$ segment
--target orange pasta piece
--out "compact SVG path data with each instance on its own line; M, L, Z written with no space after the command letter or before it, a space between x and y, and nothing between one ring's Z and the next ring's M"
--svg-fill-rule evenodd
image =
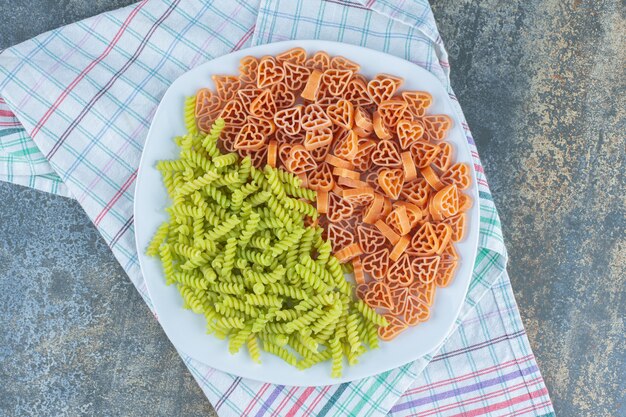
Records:
M258 70L258 61L256 57L250 56L246 56L240 60L239 71L239 78L242 86L252 84L256 85L257 76Z
M329 92L333 96L340 96L344 92L347 87L349 81L353 75L353 71L345 69L335 69L331 68L324 71L324 73L322 77L322 81L325 85Z
M354 243L349 245L334 253L334 255L341 263L345 263L358 256L362 254L362 251L358 243Z
M403 319L407 325L412 326L416 325L427 320L430 315L430 311L429 307L418 299L414 297L407 297L405 307L402 316Z
M404 181L403 174L402 170L396 169L382 169L379 173L378 179L378 183L387 196L395 200L399 197Z
M402 236L395 245L393 249L390 254L390 260L395 261L405 252L411 241L410 237L408 236Z
M458 191L456 185L452 184L443 188L434 195L431 201L431 205L434 209L436 215L431 211L432 217L441 216L435 220L442 220L445 218L452 217L458 213L459 206Z
M276 61L283 64L288 62L299 65L304 65L307 59L307 54L304 49L299 47L295 47L279 54L276 57Z
M452 125L452 121L449 116L445 115L429 115L422 118L424 125L425 131L425 135L429 140L438 141L443 140L446 136L448 131Z
M309 76L302 92L301 97L306 100L315 101L317 97L320 87L322 76L322 72L318 70L314 69Z
M313 159L308 151L301 145L296 145L291 148L289 159L288 159L286 165L287 170L292 173L297 174L302 174L316 168L317 164Z
M353 215L354 211L354 206L350 202L343 199L338 193L333 192L329 194L329 201L328 218L330 221L335 223L349 218Z
M355 76L349 81L342 98L344 98L352 103L355 107L362 106L370 106L373 102L367 91L366 82Z
M336 167L333 170L333 174L340 177L355 179L357 180L360 179L360 173L350 170L342 168Z
M371 158L374 164L383 167L390 167L394 168L402 166L402 162L398 147L398 146L395 142L388 140L380 140L376 145L376 147L371 154Z
M347 225L343 225L339 223L330 223L327 227L327 238L331 243L332 247L335 252L354 243L355 239L354 235L348 230Z
M281 110L276 112L274 116L274 122L278 128L283 129L287 134L292 135L296 135L300 132L301 126L302 106L294 106L296 107Z
M330 191L334 187L335 183L329 164L323 163L318 166L318 168L309 172L308 177L309 187L314 190L319 191Z
M423 216L421 209L414 204L399 200L394 203L394 206L398 207L402 206L405 208L408 219L409 219L410 229L412 229L422 220Z
M334 56L330 61L330 67L336 69L346 69L351 71L356 72L360 70L360 65L348 59L341 56Z
M276 167L277 153L277 148L278 146L276 141L274 140L270 140L268 147L267 161L268 165L273 166L271 167Z
M435 282L427 284L417 282L411 285L410 289L412 297L418 300L423 304L430 306L433 304L435 293L436 286Z
M411 224L408 216L407 211L405 206L400 205L391 211L388 215L386 219L386 223L398 232L402 236L403 236L409 233L411 229Z
M242 127L237 136L235 142L235 149L242 150L258 150L262 148L265 143L266 138L260 131L258 126L250 123L248 123Z
M393 315L389 314L382 315L387 320L388 324L386 327L378 327L378 334L381 339L385 341L390 341L392 340L405 330L408 326L403 320Z
M416 179L405 182L401 191L401 197L413 204L421 208L425 208L427 206L430 193L430 187L424 178L416 178Z
M292 62L284 62L283 67L285 71L285 75L283 81L287 86L291 90L295 91L299 91L303 89L307 82L311 74L311 70L310 69Z
M376 144L373 140L365 138L358 138L358 151L352 160L356 170L361 172L365 172L372 166L372 162L371 155L376 146Z
M437 256L430 256L428 257L416 257L412 260L411 267L413 271L414 276L420 283L428 284L434 281L436 277L440 262L441 257Z
M331 165L335 167L348 169L352 169L354 168L352 164L348 161L344 159L337 157L333 155L329 154L326 158L326 162Z
M434 160L437 155L441 152L442 148L437 145L429 143L424 141L419 140L412 143L410 151L414 159L415 163L418 168L424 168L430 165Z
M254 99L250 105L250 114L267 119L272 119L277 111L277 107L272 94L269 89L265 89Z
M373 114L373 128L375 133L377 137L384 140L392 138L392 134L390 130L386 127L380 114L377 110Z
M404 80L400 77L398 77L393 75L382 73L375 75L374 79L380 80L384 80L387 79L394 83L398 89L402 84Z
M281 81L269 87L272 93L276 107L279 110L288 108L294 105L296 100L296 96L289 88L285 83Z
M409 250L410 253L417 256L432 256L438 254L440 246L439 238L433 226L430 222L425 222L413 235L411 242L411 246Z
M367 292L364 300L369 306L373 308L377 308L392 309L394 304L391 295L390 290L387 284L382 281L376 281L378 282L371 283Z
M325 71L326 69L330 67L330 57L326 52L322 51L318 51L311 57L305 62L305 66L309 68L317 70L321 72Z
M373 224L380 218L384 203L385 199L381 194L375 193L374 198L372 202L365 211L363 218L363 223Z
M473 203L473 200L468 195L461 193L459 193L459 212L465 212L470 209Z
M392 250L390 258L393 262L390 266L387 275L387 280L392 286L406 287L413 283L414 278L410 257L406 254L400 254L394 258Z
M447 246L448 246L452 239L452 229L450 225L443 223L439 223L434 226L434 230L437 236L439 243L436 252L439 255L441 255Z
M364 271L361 260L358 256L352 260L355 281L357 285L364 284L365 282L365 278Z
M368 82L367 87L367 91L371 99L378 105L384 101L392 98L399 87L398 79L394 77L390 77L384 74L381 74L374 79Z
M355 188L347 189L343 190L342 197L347 200L351 202L353 205L358 206L366 205L372 202L374 198L374 190L370 187L366 187L362 188Z
M231 100L225 104L218 116L220 118L224 120L226 126L234 127L238 127L243 126L246 122L247 115L242 103L237 100Z
M406 91L402 92L402 96L408 106L408 110L412 113L412 115L419 118L423 117L427 108L431 106L432 100L432 96L426 92L416 91Z
M235 99L237 95L237 91L240 86L240 80L237 76L214 75L213 74L212 79L215 85L217 94L222 102L226 102Z
M417 171L414 163L413 158L410 152L406 151L401 153L401 157L403 169L404 173L405 181L409 181L415 179L417 176Z
M261 88L265 88L277 83L283 80L284 76L284 71L283 67L276 63L275 58L268 56L266 56L260 59L258 66L257 81L257 87Z
M326 127L330 127L332 123L322 108L318 105L313 103L305 106L302 116L301 120L302 128L307 131L310 130L318 130Z
M342 99L333 104L329 105L326 109L327 114L333 123L346 129L351 129L353 125L354 121L354 109L353 104L346 100Z
M424 129L421 123L417 121L407 120L403 119L398 122L396 128L397 133L399 142L402 149L405 150L410 148L412 144L421 139L424 133Z
M394 301L394 307L389 312L394 315L399 316L403 315L407 307L407 301L411 296L411 291L409 287L401 286L395 283L390 283L390 289L392 297Z
M452 145L447 142L442 142L438 144L439 151L432 161L432 165L436 168L441 172L445 172L450 166L452 162Z
M382 234L394 245L400 240L400 236L396 233L394 232L392 228L387 225L383 220L376 220L375 225Z
M371 188L369 184L366 182L360 180L344 177L339 177L336 182L340 185L345 186L351 188Z
M363 257L362 262L363 270L369 274L373 279L378 281L382 280L386 277L388 269L389 263L389 250L385 248L378 251L371 253L367 254Z
M328 211L328 192L326 191L318 190L316 194L316 208L318 213L323 214L327 213Z
M444 186L435 172L430 166L420 169L421 174L428 184L435 190L441 190Z
M198 91L196 95L195 113L195 117L198 118L204 116L208 116L215 119L219 113L222 103L221 99L208 88L203 88Z
M358 136L352 131L350 130L345 132L343 136L337 141L335 146L334 151L335 156L342 158L346 160L350 160L354 158L358 152Z
M311 151L319 148L328 147L331 143L333 139L332 130L328 127L323 127L318 129L312 130L307 130L304 141L304 146L307 150Z
M379 104L378 108L378 112L382 121L384 125L391 129L395 128L400 120L402 120L405 116L405 112L407 108L407 104L401 99L393 98L384 101Z
M365 137L371 135L373 132L373 126L372 119L368 112L361 107L357 107L354 111L354 130L356 134L360 137Z
M360 245L364 252L371 253L379 251L383 249L387 246L387 239L383 233L379 229L374 226L366 224L360 224L356 227L358 240Z
M259 95L262 90L255 87L249 87L241 89L237 91L237 98L242 104L247 111L249 111L251 105L255 98Z
M254 116L249 115L247 118L247 123L253 124L257 126L259 130L259 132L265 136L269 136L273 134L276 130L276 126L272 119L270 120Z
M450 167L447 171L442 174L440 178L443 184L452 184L456 185L459 190L464 190L470 187L471 183L470 169L468 165L464 163L456 163Z

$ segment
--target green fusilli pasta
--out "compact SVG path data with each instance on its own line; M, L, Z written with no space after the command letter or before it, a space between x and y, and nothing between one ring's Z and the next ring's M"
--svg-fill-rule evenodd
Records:
M156 256L159 252L159 248L166 238L169 232L169 223L163 222L159 227L153 237L147 249L146 250L146 254L150 256Z
M189 134L193 135L197 135L199 133L198 128L196 124L195 114L196 96L189 96L185 101L184 110L184 114L185 126Z
M315 207L305 201L316 201L316 191L300 188L301 180L296 176L275 168L256 169L248 157L241 159L235 154L222 154L218 147L218 139L225 126L220 118L205 137L193 131L174 140L181 148L179 159L158 162L157 166L173 204L167 208L169 220L161 224L146 249L146 254L160 257L167 285L174 283L183 300L183 306L203 316L207 322L206 331L220 338L228 338L229 352L236 353L245 347L254 361L261 361L261 342L265 350L302 369L332 359L332 375L341 375L343 358L353 365L367 348L374 348L378 345L377 328L386 324L386 320L362 302L354 300L352 285L344 279L342 266L332 254L330 243L323 239L321 227L305 227L318 216Z

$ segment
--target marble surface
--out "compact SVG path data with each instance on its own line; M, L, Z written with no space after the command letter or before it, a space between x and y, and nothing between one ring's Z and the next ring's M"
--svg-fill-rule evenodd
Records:
M436 0L431 2L452 63L452 82L474 134L502 219L510 257L509 271L523 320L559 416L626 416L626 359L624 335L626 258L625 141L626 123L625 44L626 30L624 1L560 0ZM77 202L0 182L0 392L0 415L215 416L211 407L143 302ZM25 0L17 2L0 1L0 49L61 25L131 3L127 0Z

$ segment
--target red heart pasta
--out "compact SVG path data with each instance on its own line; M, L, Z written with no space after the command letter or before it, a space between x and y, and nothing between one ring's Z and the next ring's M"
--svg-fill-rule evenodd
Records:
M471 166L454 161L454 147L446 139L453 127L451 116L430 112L433 99L428 92L402 90L403 80L390 74L379 74L370 79L359 73L360 65L345 57L329 55L322 50L311 54L297 46L272 57L242 57L238 74L213 75L214 89L204 88L197 91L194 112L196 124L200 132L208 133L214 121L221 117L226 125L217 144L221 149L250 157L254 166L261 169L267 164L296 174L304 186L316 191L315 204L319 217L310 225L323 228L323 236L330 241L333 254L342 262L352 266L356 283L356 295L383 315L391 325L379 328L379 337L389 341L406 329L428 320L437 288L449 285L461 260L454 246L466 236L468 211L474 202L464 191L472 186Z

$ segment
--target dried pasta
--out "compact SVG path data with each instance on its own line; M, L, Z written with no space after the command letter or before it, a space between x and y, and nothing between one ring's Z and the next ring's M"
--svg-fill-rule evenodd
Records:
M219 151L221 132L226 126L219 118L207 134L180 151L180 160L159 162L157 166L167 180L178 174L183 176L171 190L172 204L167 210L170 220L160 225L147 249L147 254L160 257L167 283L178 288L185 307L206 317L207 331L220 338L228 338L229 351L234 354L244 348L255 362L261 361L261 349L301 369L332 358L332 376L341 376L344 360L353 365L373 341L360 338L356 329L368 327L367 321L383 327L386 321L372 309L354 297L350 284L344 279L339 262L331 253L331 245L322 237L323 229L309 224L319 216L311 202L316 200L316 191L301 188L301 178L268 165L263 170L253 166L250 158ZM328 333L330 323L345 331L341 333Z

